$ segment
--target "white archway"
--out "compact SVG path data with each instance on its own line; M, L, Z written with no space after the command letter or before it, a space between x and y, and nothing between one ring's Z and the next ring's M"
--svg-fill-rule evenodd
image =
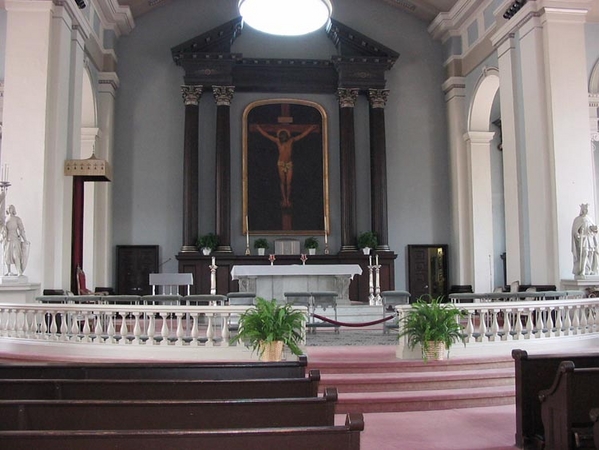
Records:
M594 180L595 198L596 200L595 211L599 211L599 143L599 60L597 60L591 72L589 80L589 113L591 132L591 138L593 154L592 156L593 164Z
M472 235L470 246L473 264L473 278L475 292L489 292L495 289L495 281L494 276L496 260L493 242L493 199L491 157L492 143L495 133L490 131L491 121L491 113L494 101L499 89L499 73L497 69L485 67L474 91L469 110L466 136L467 165L471 188L470 193L470 211Z

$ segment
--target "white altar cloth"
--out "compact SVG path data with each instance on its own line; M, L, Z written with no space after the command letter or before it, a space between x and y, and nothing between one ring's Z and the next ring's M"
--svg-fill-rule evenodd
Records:
M362 273L361 267L356 264L345 264L341 265L240 265L232 267L231 274L233 280L239 280L239 288L241 292L255 292L257 297L262 297L268 300L274 298L283 303L285 292L297 292L334 291L338 293L338 303L349 303L349 285L354 276Z

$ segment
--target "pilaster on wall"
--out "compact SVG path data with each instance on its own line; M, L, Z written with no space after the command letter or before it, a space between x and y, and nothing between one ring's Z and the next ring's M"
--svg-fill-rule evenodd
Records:
M470 215L471 219L472 239L470 245L473 250L473 266L474 292L492 292L495 286L493 276L494 272L493 223L492 200L490 144L494 136L495 132L470 131L464 135L466 146L468 173L468 177L471 181L471 208Z
M465 79L461 77L452 77L445 81L443 88L445 95L448 123L448 141L451 177L452 221L451 250L450 279L452 284L469 285L474 284L473 273L473 252L470 244L472 240L471 218L471 186L469 181L466 146L463 136L466 130Z

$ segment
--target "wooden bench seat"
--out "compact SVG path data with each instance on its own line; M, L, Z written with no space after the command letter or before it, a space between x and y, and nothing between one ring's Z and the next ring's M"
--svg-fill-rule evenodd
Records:
M591 368L577 368L572 361L563 361L560 365L552 385L549 389L541 391L539 395L544 431L546 450L568 450L580 448L595 448L592 438L592 423L590 415L591 409L599 404L599 367Z
M230 450L234 449L255 450L272 450L276 449L295 450L360 450L360 432L365 428L362 414L355 413L346 415L345 426L334 426L255 429L217 430L200 431L196 430L96 431L0 431L0 441L2 445L13 450L82 450L130 449L137 448L145 450L163 450L167 449L188 450L208 449L213 450Z
M336 388L326 388L323 397L282 399L212 400L177 401L171 400L128 400L124 401L88 400L0 400L0 430L99 430L206 429L310 426L334 426L335 407L338 396Z
M516 446L520 448L542 448L544 440L544 431L541 414L541 404L539 398L540 391L551 387L560 364L564 360L572 360L577 367L599 367L599 353L591 353L571 355L561 354L530 355L524 350L517 349L512 351L515 364L516 414Z
M301 378L306 376L307 364L307 357L303 355L296 361L268 362L251 362L243 363L233 362L211 363L120 363L60 364L49 363L43 364L8 363L0 364L0 379L105 379L161 379L222 380L268 378Z
M183 380L111 379L0 379L0 399L7 400L13 399L48 400L185 400L220 399L281 398L317 397L320 378L320 370L311 369L308 377L298 378L255 379L247 380Z

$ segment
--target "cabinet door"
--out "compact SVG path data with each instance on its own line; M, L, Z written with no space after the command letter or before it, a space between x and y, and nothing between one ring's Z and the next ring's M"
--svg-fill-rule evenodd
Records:
M151 295L151 287L149 283L149 273L158 273L158 245L123 245L117 247L117 293L121 295Z
M409 288L412 302L424 295L429 295L434 298L447 295L448 288L447 255L447 245L408 245Z

